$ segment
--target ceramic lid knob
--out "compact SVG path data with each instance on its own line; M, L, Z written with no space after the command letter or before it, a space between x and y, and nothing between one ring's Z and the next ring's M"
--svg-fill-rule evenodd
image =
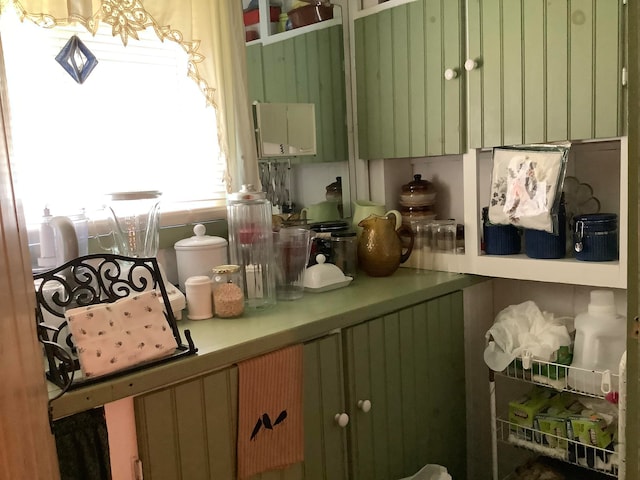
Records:
M193 229L194 234L197 236L204 236L206 232L206 227L202 224L196 224Z

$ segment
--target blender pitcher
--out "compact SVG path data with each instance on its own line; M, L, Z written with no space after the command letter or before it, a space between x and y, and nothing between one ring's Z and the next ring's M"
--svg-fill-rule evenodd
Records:
M162 194L158 191L138 191L136 192L120 192L109 194L109 200L105 206L105 210L109 231L107 237L111 237L113 245L106 247L100 242L102 247L117 254L132 257L145 258L156 257L159 244L159 198Z
M253 185L243 185L240 191L230 194L227 201L230 263L240 265L241 269L243 286L245 293L245 306L252 308L266 307L276 303L275 267L274 263L272 229L272 213L270 201L266 199L266 193L255 189Z

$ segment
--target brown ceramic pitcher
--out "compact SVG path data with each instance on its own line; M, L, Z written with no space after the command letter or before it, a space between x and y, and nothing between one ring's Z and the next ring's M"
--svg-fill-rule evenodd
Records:
M400 264L405 262L409 257L413 248L414 238L413 232L409 226L403 224L396 230L396 218L391 219L388 217L396 213L391 213L386 216L371 215L357 223L363 230L358 242L358 258L360 266L369 276L378 277L391 275L396 271ZM410 240L404 253L400 234L406 235Z

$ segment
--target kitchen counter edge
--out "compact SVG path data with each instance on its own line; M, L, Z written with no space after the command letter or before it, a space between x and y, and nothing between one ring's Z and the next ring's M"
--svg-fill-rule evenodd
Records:
M247 359L294 344L306 342L326 335L337 329L342 329L470 286L488 279L473 275L402 268L389 277L374 278L361 275L346 288L322 293L306 293L301 300L282 302L263 310L247 311L244 316L234 319L212 319L193 321L186 319L186 313L178 323L181 332L189 328L198 353L193 355L148 368L92 385L71 390L52 402L53 419L57 419L127 397L141 394L230 366ZM49 382L49 395L52 399L60 390Z

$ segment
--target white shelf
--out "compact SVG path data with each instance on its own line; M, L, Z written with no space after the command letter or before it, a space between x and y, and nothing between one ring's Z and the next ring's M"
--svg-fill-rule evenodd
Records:
M532 280L548 282L625 289L627 284L626 264L619 261L605 262L588 262L576 260L572 258L554 259L538 259L530 258L523 254L503 256L480 254L473 261L473 265L468 273L474 273L480 275L526 280Z
M332 2L333 8L333 18L324 21L282 32L271 33L271 24L268 13L270 7L269 0L259 0L260 20L258 26L259 38L245 43L248 45L258 44L267 45L285 40L314 31L328 28L333 26L342 24L342 5L337 1ZM290 5L294 2L288 2L285 6ZM282 13L286 13L287 8L285 8Z
M611 178L609 188L601 187L597 194L602 196L609 195L606 199L606 209L618 214L618 222L619 260L610 262L595 262L579 261L570 257L551 260L530 258L525 255L486 255L480 250L482 232L481 211L485 203L485 195L480 192L487 186L487 165L481 165L481 150L472 150L463 156L464 208L465 242L466 252L462 272L487 276L516 279L623 289L627 288L628 230L628 187L627 183L628 161L628 137L623 137L599 142L575 142L575 149L589 156L589 160L601 156L603 160L600 170L602 179L607 177L607 161L618 161L616 168L609 169L616 177Z
M413 2L417 0L385 0L381 2L380 1L368 2L365 0L360 0L360 5L364 5L354 13L354 19L370 15L408 3ZM365 4L372 4L369 6Z
M251 43L260 43L264 45L267 45L285 40L314 31L329 28L329 27L342 24L341 18L335 18L297 28L283 32L267 35L263 38L252 41Z

